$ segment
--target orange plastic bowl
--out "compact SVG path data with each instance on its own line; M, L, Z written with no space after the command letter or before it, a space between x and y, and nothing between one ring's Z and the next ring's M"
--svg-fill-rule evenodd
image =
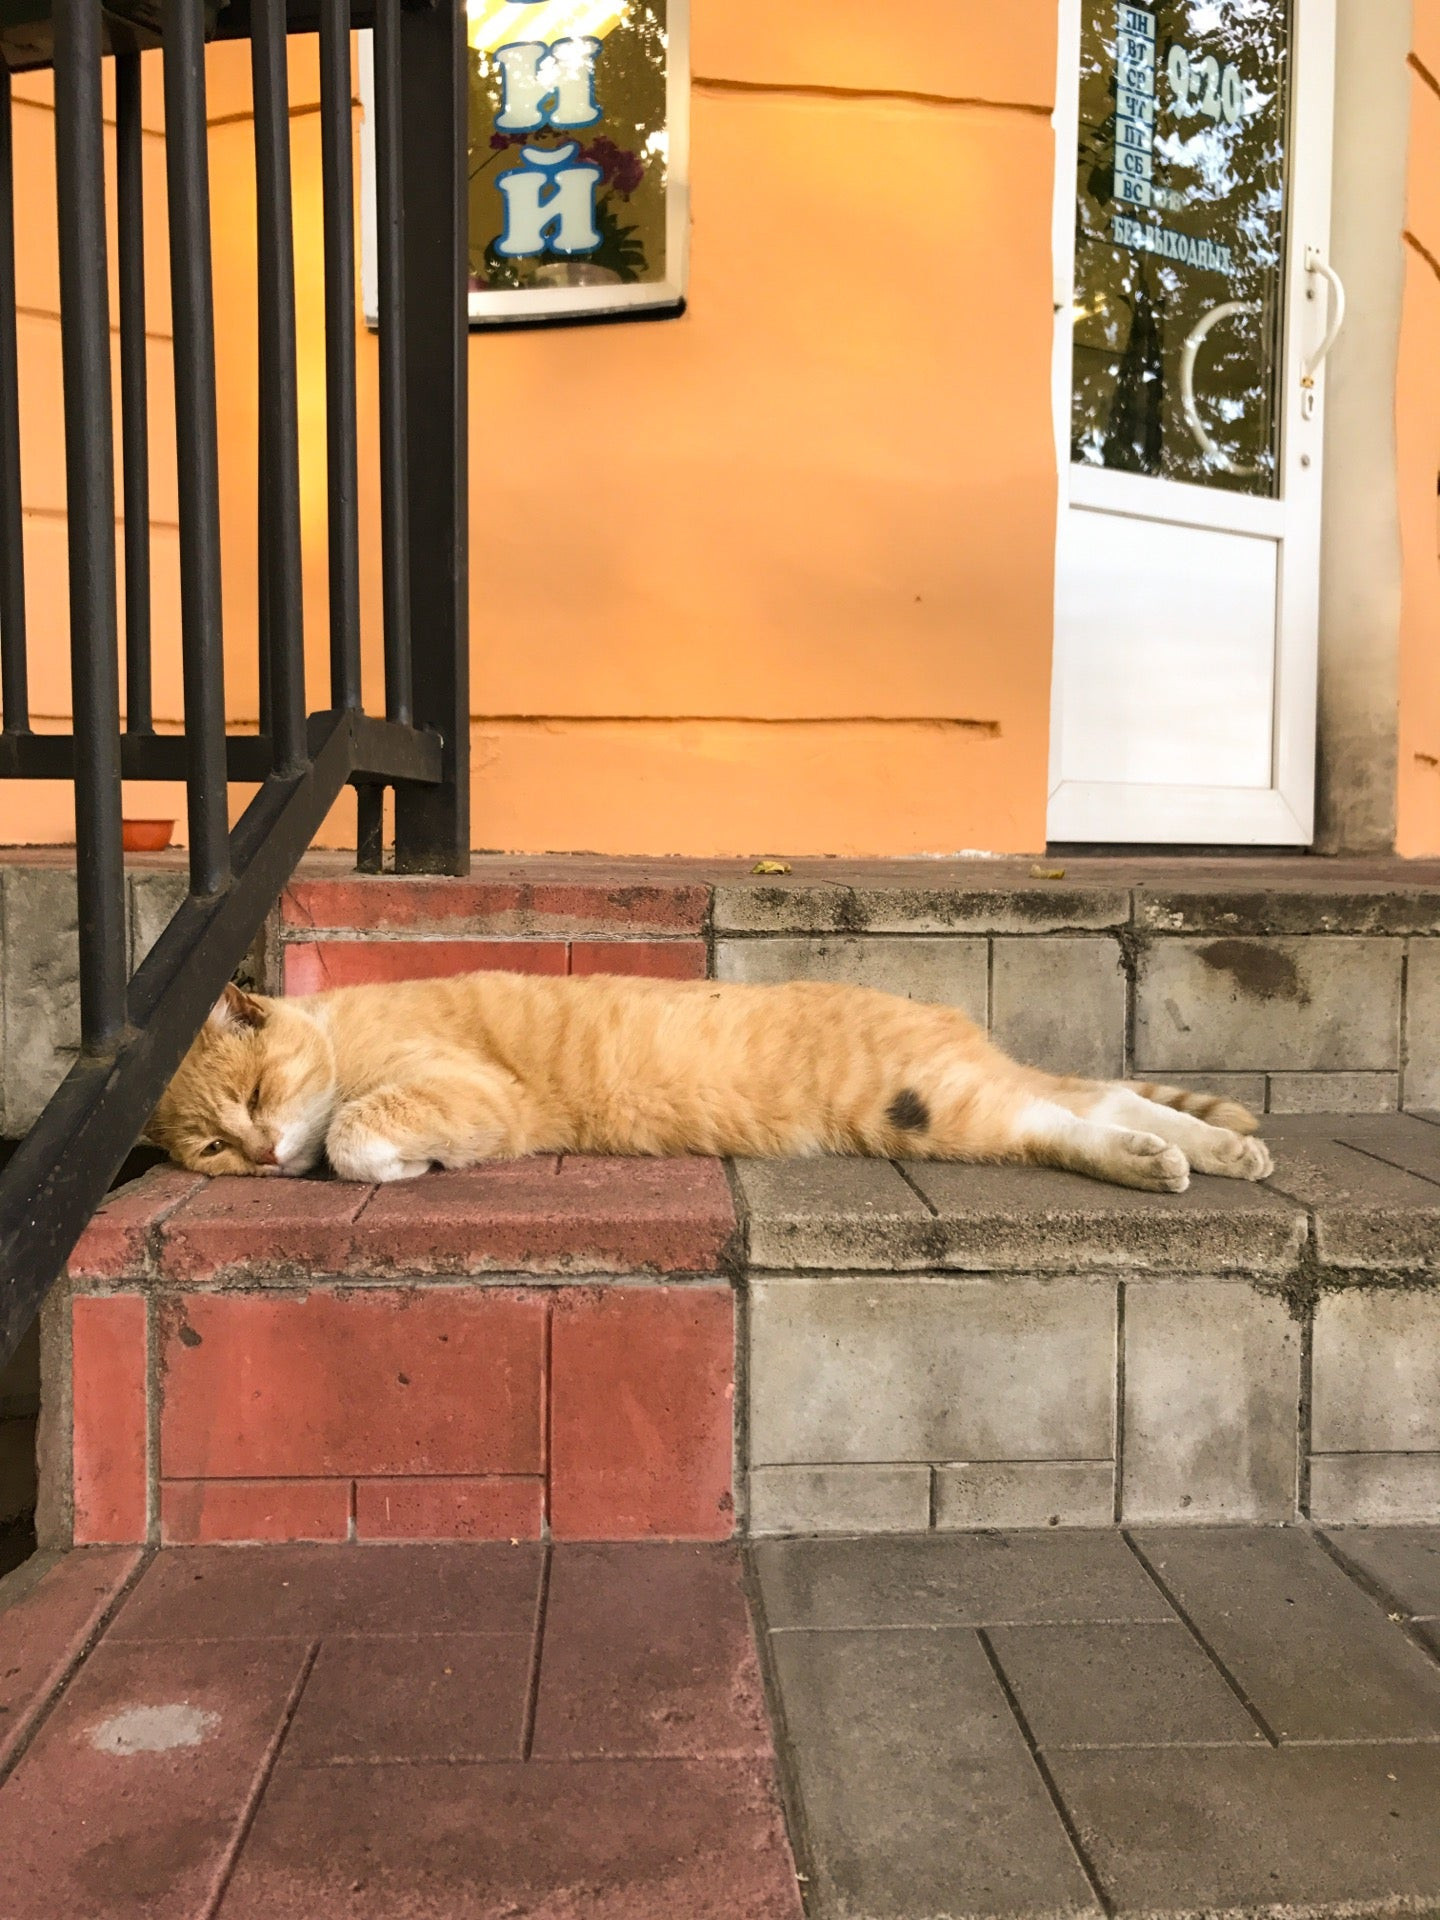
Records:
M145 852L162 850L169 846L175 824L173 820L125 819L122 823L122 849L127 852Z

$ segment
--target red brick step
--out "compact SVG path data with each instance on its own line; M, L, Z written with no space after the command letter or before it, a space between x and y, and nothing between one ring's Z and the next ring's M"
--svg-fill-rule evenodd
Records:
M203 1180L163 1168L115 1194L72 1256L68 1311L73 1405L70 1454L76 1543L523 1538L716 1540L733 1532L734 1209L721 1165L707 1160L641 1161L544 1156L378 1188L321 1180Z

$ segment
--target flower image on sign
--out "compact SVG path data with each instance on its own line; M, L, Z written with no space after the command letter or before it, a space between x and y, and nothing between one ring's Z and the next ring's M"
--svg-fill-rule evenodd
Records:
M467 12L470 57L469 234L470 312L476 322L533 321L678 306L683 296L685 73L682 0L469 0Z

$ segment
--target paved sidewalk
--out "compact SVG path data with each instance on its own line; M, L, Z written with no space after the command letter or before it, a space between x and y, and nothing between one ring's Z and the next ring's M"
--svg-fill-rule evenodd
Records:
M491 1545L90 1550L23 1571L0 1592L0 1913L6 1920L795 1920L803 1909L784 1828L760 1675L736 1547ZM752 1551L810 1920L1050 1920L1059 1915L1366 1916L1440 1911L1440 1529L1197 1529L767 1540Z
M333 1920L799 1920L800 1904L780 1812L768 1726L735 1548L663 1546L498 1546L170 1549L148 1560L128 1550L72 1553L0 1616L0 1909L5 1920Z
M1326 1540L1300 1528L1065 1532L763 1542L755 1550L795 1787L795 1822L815 1920L951 1920L963 1915L1432 1913L1440 1907L1440 1572L1440 1529L1339 1530Z

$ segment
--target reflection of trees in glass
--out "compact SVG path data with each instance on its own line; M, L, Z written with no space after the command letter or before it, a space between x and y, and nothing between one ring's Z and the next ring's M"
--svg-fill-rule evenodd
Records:
M1163 329L1144 274L1140 275L1131 307L1129 336L1121 358L1103 441L1103 463L1108 469L1155 475L1161 468L1164 432L1161 404L1163 392Z
M1117 126L1114 7L1110 0L1085 0L1079 101L1072 458L1081 463L1260 493L1274 492L1283 291L1288 0L1150 0L1156 19L1157 110L1153 151L1155 203L1149 210L1116 201L1114 190ZM1177 44L1237 68L1244 88L1245 112L1240 123L1214 122L1168 80L1170 50ZM1188 335L1212 307L1232 302L1260 305L1262 314L1227 317L1204 340L1196 381L1197 403L1213 434L1237 464L1259 468L1254 477L1233 476L1207 460L1184 418L1179 366ZM1234 270L1227 273L1118 243L1111 224L1118 213L1145 227L1229 247Z

